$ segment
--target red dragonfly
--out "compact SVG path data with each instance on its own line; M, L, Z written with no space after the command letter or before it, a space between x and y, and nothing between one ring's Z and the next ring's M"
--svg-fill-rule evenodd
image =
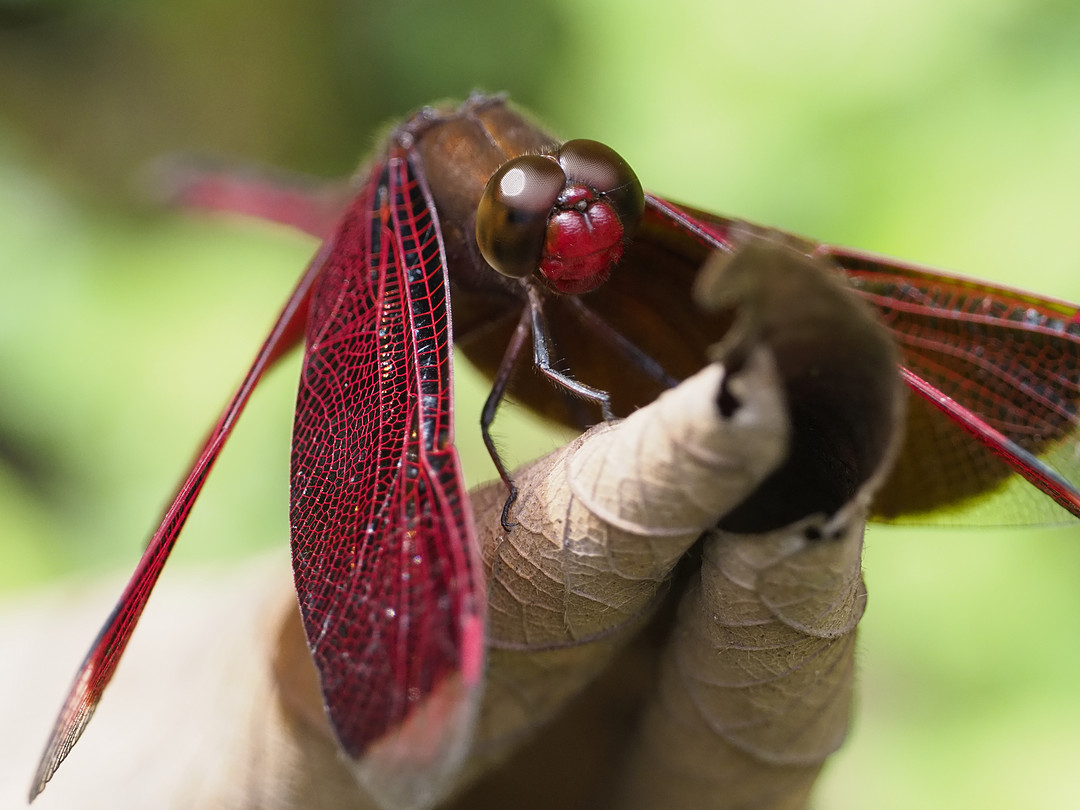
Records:
M430 804L439 797L466 755L483 681L485 589L453 434L452 347L457 347L495 382L481 419L483 435L509 485L487 431L512 380L515 397L550 418L578 427L630 412L705 365L708 349L725 335L731 317L706 315L696 308L691 288L698 270L712 250L733 250L749 225L644 194L630 167L609 148L588 140L560 144L496 97L473 96L459 107L425 108L396 128L352 189L209 173L189 176L176 195L185 205L250 214L297 227L324 240L157 528L131 580L86 658L58 717L32 787L31 799L42 790L89 722L207 475L260 376L304 337L305 346L293 437L290 519L295 583L331 726L369 789L387 806ZM1002 524L1059 522L1080 516L1080 310L1072 304L803 239L802 250L831 260L892 331L904 357L900 373L913 392L902 454L873 506L878 519ZM796 439L782 468L723 522L734 530L765 530L847 502L852 494L841 470L822 468L812 440L814 413L789 396ZM548 378L515 372L533 364Z

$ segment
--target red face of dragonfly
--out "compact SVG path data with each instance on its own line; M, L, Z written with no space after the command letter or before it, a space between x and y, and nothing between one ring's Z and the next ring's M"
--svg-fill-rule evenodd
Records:
M473 98L456 109L422 110L394 132L352 200L213 176L191 177L179 194L191 204L251 213L304 228L325 240L162 521L116 611L89 655L58 720L33 790L41 790L88 722L207 473L262 372L303 336L307 339L293 441L291 525L295 578L307 632L332 723L346 752L368 769L369 785L393 802L437 796L466 753L482 679L485 594L452 433L451 347L458 347L497 382L486 422L515 371L534 362L549 376L517 374L515 397L548 417L579 427L597 421L601 408L623 416L699 369L739 315L737 305L709 315L699 307L692 284L711 252L733 250L745 238L781 241L834 263L895 336L911 396L905 446L873 509L882 518L1001 523L1048 522L1079 515L1080 314L1073 305L790 237L644 195L627 164L607 147L585 140L559 146L497 98ZM802 348L832 336L807 333L777 352L794 434L787 462L723 523L733 530L758 530L846 504L862 471L886 450L836 429L874 393L820 380ZM556 371L547 353L556 352L568 375ZM776 332L766 318L759 326L762 340ZM521 352L532 330L533 357Z

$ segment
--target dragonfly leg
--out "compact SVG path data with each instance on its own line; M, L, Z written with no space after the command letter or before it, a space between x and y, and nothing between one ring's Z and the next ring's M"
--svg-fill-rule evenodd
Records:
M608 392L580 383L567 374L554 368L551 362L547 324L543 312L542 298L533 285L526 282L527 302L495 375L492 387L481 413L481 434L490 457L509 492L502 514L501 522L504 529L510 531L515 524L509 520L509 513L518 495L518 491L496 447L490 430L498 408L507 391L514 369L523 349L527 338L532 337L534 366L557 385L579 397L599 404L604 420L612 420L614 416L610 404L610 396Z
M531 330L530 306L523 310L493 381L492 387L481 412L481 429L482 437L490 457L509 492L507 500L502 511L501 524L506 531L510 531L515 524L509 521L509 511L517 497L518 491L496 447L490 431L498 408L506 393L515 366Z
M544 317L542 300L535 286L527 282L526 287L528 294L528 311L533 338L534 363L537 369L557 385L579 397L598 404L604 420L609 421L614 418L610 403L610 393L581 383L567 374L556 369L552 366L549 349L548 328Z

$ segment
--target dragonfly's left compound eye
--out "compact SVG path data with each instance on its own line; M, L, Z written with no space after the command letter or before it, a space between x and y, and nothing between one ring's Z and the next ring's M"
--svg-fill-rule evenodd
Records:
M566 184L566 177L561 167L552 159L536 155L526 155L507 161L491 176L478 207L476 229L477 243L485 260L497 271L512 278L522 278L529 275L538 267L544 243L549 217Z
M536 270L551 290L569 294L588 292L602 285L621 256L627 236L640 221L644 208L644 194L634 172L620 156L603 144L588 140L569 141L549 156L528 155L509 160L490 178L478 208L476 230L477 243L486 261L502 275L522 279Z

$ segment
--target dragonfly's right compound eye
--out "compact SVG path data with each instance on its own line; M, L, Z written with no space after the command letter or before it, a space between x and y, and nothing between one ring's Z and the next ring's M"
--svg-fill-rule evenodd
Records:
M535 271L540 262L550 215L567 182L567 178L559 164L551 158L537 155L526 155L506 161L491 177L478 206L476 228L477 243L485 260L499 273L512 278L523 278Z

